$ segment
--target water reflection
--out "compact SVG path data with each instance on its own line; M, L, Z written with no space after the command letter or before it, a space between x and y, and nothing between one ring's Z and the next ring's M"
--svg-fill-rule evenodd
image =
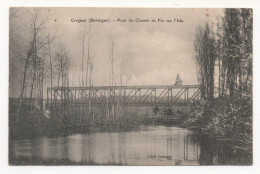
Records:
M11 155L17 157L21 156L30 158L34 157L45 160L58 159L58 160L65 159L82 164L97 164L132 165L203 165L222 164L218 161L222 161L222 163L227 164L228 157L222 154L228 149L217 150L217 147L208 144L216 142L209 142L207 138L203 140L192 132L182 128L158 126L144 126L138 131L114 133L103 133L81 134L74 135L61 138L44 138L27 141L14 141L10 143L10 149ZM223 161L224 158L227 161Z

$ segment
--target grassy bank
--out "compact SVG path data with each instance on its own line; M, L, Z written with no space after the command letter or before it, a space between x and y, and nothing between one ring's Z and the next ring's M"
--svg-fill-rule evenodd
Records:
M30 113L25 111L21 116L18 124L16 121L16 117L10 113L9 116L9 136L11 140L20 139L30 139L44 136L51 137L60 136L64 136L77 133L107 132L112 132L127 131L135 129L145 122L145 118L142 116L138 116L129 114L125 114L119 117L114 117L106 118L101 115L96 115L94 120L92 117L87 117L83 120L69 120L65 118L63 119L57 119L45 117L41 112L36 112Z
M244 149L252 152L252 122L253 118L252 107L252 96L243 96L235 98L230 98L214 99L212 102L206 101L201 102L196 112L190 113L187 119L184 123L184 127L193 127L200 131L201 133L205 133L210 134L214 137L221 139L228 139L232 143L234 147Z
M139 110L135 108L130 109L128 108L122 108L121 113L119 114L111 114L107 115L105 108L92 108L92 113L86 113L82 114L79 109L75 109L75 112L69 113L60 111L55 114L46 116L42 111L36 110L25 105L22 108L18 123L16 120L16 114L9 112L9 135L10 139L30 139L43 136L53 137L58 136L64 136L72 134L81 133L104 132L121 132L133 130L137 129L141 125L151 125L149 124L158 125L180 125L186 118L186 114L179 110L175 111L170 107L157 107L151 108L151 112L147 112L147 110ZM15 111L18 109L10 107L10 111Z

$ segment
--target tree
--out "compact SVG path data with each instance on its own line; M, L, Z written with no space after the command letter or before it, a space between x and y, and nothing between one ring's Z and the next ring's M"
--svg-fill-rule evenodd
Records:
M117 100L116 113L116 118L118 119L122 113L121 113L123 105L124 94L125 92L125 87L123 86L126 86L128 82L131 77L131 74L128 68L128 64L126 59L122 58L120 63L119 72L119 85L120 85L119 89L119 93L117 98L118 102Z
M208 99L210 100L214 98L214 76L215 56L215 41L212 30L210 28L209 24L207 23L203 26L199 26L197 29L195 37L194 46L196 54L195 58L197 65L199 74L199 78L201 85L202 94L202 98Z
M225 13L222 20L223 36L221 41L223 46L223 50L222 61L223 71L222 80L226 85L222 85L222 91L226 91L224 92L231 97L241 96L246 92L252 93L252 9L225 9Z
M83 86L88 87L88 83L89 85L88 100L88 102L86 102L86 105L88 105L88 115L92 114L91 113L91 105L92 97L93 93L92 92L91 87L93 84L92 74L94 65L93 62L90 57L90 45L91 31L91 27L89 24L89 28L87 41L88 49L87 47L86 68L85 86L84 83L84 66L85 52L85 48L86 30L86 26L84 25L83 35L82 40L82 62L81 73L82 85L81 83L82 91L83 91ZM81 116L83 119L83 111L84 113L83 104L83 92L81 94Z
M30 103L31 101L36 76L37 66L37 61L39 58L37 55L38 51L40 51L47 43L46 37L41 37L44 25L45 25L48 20L48 16L44 18L41 17L41 9L37 8L36 8L30 13L31 15L31 36L27 36L29 37L29 42L28 47L26 51L26 56L22 81L22 85L21 89L19 106L18 108L17 121L18 123L24 95L25 88L25 84L27 77L28 69L30 65L31 62L33 66L33 74L31 86L30 99ZM53 42L54 38L53 39L49 42Z
M63 116L64 119L65 117L64 118L65 108L66 110L64 102L65 100L66 102L65 97L67 97L67 94L65 93L63 88L69 86L69 78L68 74L70 66L70 58L66 49L63 45L60 45L59 48L56 53L54 61L55 73L56 75L57 73L57 82L59 87L61 87L61 101L62 105L61 108L61 112Z

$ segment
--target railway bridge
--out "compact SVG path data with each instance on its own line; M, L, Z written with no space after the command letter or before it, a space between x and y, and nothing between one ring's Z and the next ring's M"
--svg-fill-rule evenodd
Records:
M57 87L47 88L47 105L52 107L56 105L65 104L72 104L74 105L91 103L92 106L103 106L120 103L125 106L164 106L168 105L172 106L177 105L193 105L194 101L200 100L201 96L201 89L199 85L144 85L140 86L104 86L82 87Z

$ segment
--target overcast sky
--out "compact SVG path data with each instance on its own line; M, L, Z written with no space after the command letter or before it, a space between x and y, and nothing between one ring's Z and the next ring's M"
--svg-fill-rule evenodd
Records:
M81 77L82 39L84 25L86 25L86 37L88 37L89 27L90 23L79 23L70 21L73 19L87 19L91 18L98 19L110 19L111 23L91 23L90 40L89 50L90 58L94 65L93 73L94 85L108 85L109 79L110 66L109 61L111 53L112 37L114 40L114 46L115 74L114 80L118 82L119 65L122 61L127 62L127 70L131 75L127 85L152 85L163 84L167 85L174 84L178 72L183 81L183 84L197 84L197 76L196 67L194 59L194 48L193 44L196 27L206 21L215 22L217 17L222 16L223 9L149 9L137 8L133 9L125 8L50 8L46 13L50 13L50 18L48 23L49 27L58 32L62 37L57 41L64 45L69 52L71 59L70 83L77 86ZM143 19L153 19L158 20L158 18L165 20L181 19L185 22L135 22L136 18ZM134 22L113 22L119 18L128 20L132 18ZM86 42L85 55L87 55L88 46Z

